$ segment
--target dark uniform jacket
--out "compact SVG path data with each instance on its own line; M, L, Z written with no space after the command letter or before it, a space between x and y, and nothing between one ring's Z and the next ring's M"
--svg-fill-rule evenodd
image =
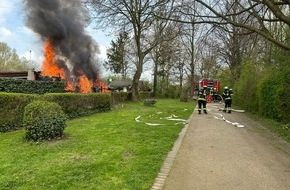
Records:
M206 100L206 97L207 93L206 89L200 89L198 92L198 100Z
M230 100L231 99L233 94L232 91L228 90L225 90L222 95L223 99L226 100Z

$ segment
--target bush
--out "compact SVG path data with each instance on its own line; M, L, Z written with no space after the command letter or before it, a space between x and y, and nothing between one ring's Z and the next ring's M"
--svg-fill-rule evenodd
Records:
M188 102L189 100L189 94L188 89L182 89L180 96L180 101L183 102Z
M60 106L56 103L44 101L34 101L26 106L24 113L23 124L25 127L26 134L25 136L26 140L38 141L41 140L49 140L64 136L62 135L66 125L66 117Z
M272 118L277 121L286 123L290 122L289 118L290 112L290 82L289 84L290 78L290 66L286 67L280 68L271 67L268 72L263 78L259 84L258 92L259 98L259 113L263 116Z
M148 99L144 100L144 105L147 106L154 106L156 102L156 100L154 99Z
M239 79L236 83L234 87L234 96L233 103L244 109L245 109L250 112L255 112L257 113L259 109L258 104L257 86L262 74L262 69L259 65L252 62L245 62L243 65L240 78Z

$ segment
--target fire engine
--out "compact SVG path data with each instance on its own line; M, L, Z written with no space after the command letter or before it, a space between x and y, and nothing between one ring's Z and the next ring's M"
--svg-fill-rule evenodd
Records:
M213 79L203 78L199 80L199 84L198 84L199 89L204 88L202 87L207 86L207 98L206 96L207 102L217 101L219 101L221 100L220 96L221 90L220 85L220 81L217 79Z

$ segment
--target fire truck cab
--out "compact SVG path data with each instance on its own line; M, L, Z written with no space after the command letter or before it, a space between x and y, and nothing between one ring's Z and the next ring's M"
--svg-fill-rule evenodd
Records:
M213 79L203 78L199 80L199 89L204 88L202 87L207 86L207 97L206 95L207 102L213 102L211 101L217 102L215 101L220 101L220 92L221 94L220 81L217 79Z

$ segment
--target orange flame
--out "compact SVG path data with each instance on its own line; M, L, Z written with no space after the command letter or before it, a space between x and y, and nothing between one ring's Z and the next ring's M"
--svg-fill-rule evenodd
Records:
M60 77L65 80L65 73L63 69L59 67L56 63L55 54L55 49L53 45L52 40L48 37L44 45L44 51L45 59L42 64L42 75L45 76L56 77ZM88 93L92 92L93 86L93 81L91 81L84 75L83 75L77 79L77 85L74 81L67 80L67 85L65 89L67 91L71 91L69 92L76 91L82 93ZM103 82L99 80L96 80L95 83L102 90L98 92L110 92L110 90L108 90L108 86Z
M96 82L100 88L102 90L99 92L105 92L103 93L112 92L108 89L108 85L106 85L103 81L99 80L96 80Z
M65 78L64 71L60 68L59 67L56 63L55 56L55 51L51 41L50 38L48 38L45 43L44 48L45 60L43 61L42 68L42 75L47 76L61 77L62 79Z
M80 90L81 93L90 93L92 91L92 87L93 85L91 81L89 81L89 80L85 75L81 75L83 76L79 77L79 83L78 83Z
M71 92L75 90L73 86L73 83L70 81L68 81L66 85L65 91L67 91Z

